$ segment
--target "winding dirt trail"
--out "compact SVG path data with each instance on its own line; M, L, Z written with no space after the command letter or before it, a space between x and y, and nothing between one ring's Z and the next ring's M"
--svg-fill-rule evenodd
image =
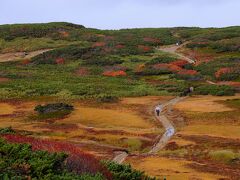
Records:
M170 120L169 120L165 114L166 110L167 111L169 112L169 108L176 104L177 103L185 98L186 97L177 97L162 105L159 105L155 108L159 107L162 110L159 116L158 116L155 111L155 118L162 123L162 124L166 131L165 132L162 136L160 140L155 144L149 152L148 154L155 154L159 151L165 147L168 142L172 137L175 133L176 131L173 125Z
M186 42L180 45L181 46L174 45L164 46L157 49L160 50L164 52L170 53L175 55L178 56L184 60L188 61L190 64L194 64L196 63L195 60L192 59L177 52L178 48L179 49L188 43L189 42Z
M166 146L166 145L175 133L176 130L171 122L167 117L165 114L167 113L165 112L170 112L172 106L179 102L180 101L186 98L187 97L177 97L169 101L164 104L160 104L156 106L154 110L155 114L155 118L160 122L161 122L166 131L165 132L161 137L159 141L153 146L149 152L144 155L151 155L155 154ZM119 164L122 164L128 156L129 154L125 151L118 151L116 156L111 160ZM157 114L155 111L155 110L158 106L161 110L161 112L159 116Z

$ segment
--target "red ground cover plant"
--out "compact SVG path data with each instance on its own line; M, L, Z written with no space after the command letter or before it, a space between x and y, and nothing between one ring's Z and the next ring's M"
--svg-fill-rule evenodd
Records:
M22 65L26 65L30 64L31 61L29 59L25 59L22 61L21 62Z
M115 48L117 49L121 49L125 48L125 46L121 44L118 44L118 46L117 44Z
M12 143L22 143L29 144L32 146L32 150L34 151L39 150L44 150L50 152L63 152L68 154L69 156L66 160L66 165L68 169L74 172L79 173L88 173L95 174L99 172L103 173L108 179L111 179L111 173L105 168L100 164L99 160L94 157L93 155L86 153L81 150L76 145L65 142L60 142L48 140L38 139L20 135L9 134L5 135L2 135L3 138Z
M187 63L188 65L188 62L184 60L177 60L175 61L170 63L170 64L175 65L180 67L184 67Z
M93 49L95 47L102 47L106 45L106 43L104 42L97 42L92 45Z
M90 75L90 73L88 69L83 67L81 68L79 68L76 72L77 75L81 76L85 76Z
M105 66L104 69L105 73L107 71L124 71L128 70L128 68L120 65L114 65L112 66Z
M177 72L177 74L184 75L197 75L198 73L198 72L194 70L190 70L182 69L182 70Z
M65 62L64 58L58 58L55 60L56 64L64 64Z
M122 76L127 76L127 73L125 71L119 70L121 71L107 71L102 74L105 76L113 77Z
M177 72L182 70L182 68L176 65L164 63L161 63L153 65L153 68L158 69L167 69L174 72Z
M69 32L65 31L59 31L60 35L63 37L69 37Z
M226 85L234 87L238 87L239 89L240 85L240 82L228 81L224 81L216 83L219 85Z
M216 73L215 71L215 76L216 78L220 78L223 74L225 74L233 72L233 68L226 67L228 68L223 68L219 69Z
M3 82L7 82L11 80L7 78L6 78L0 77L0 83Z
M109 53L113 51L113 49L109 47L105 47L103 50L104 52Z
M146 42L157 43L161 42L160 41L160 40L153 38L149 37L145 37L145 38L142 39Z
M105 40L107 41L112 40L114 40L114 37L112 36L105 36Z
M148 46L140 45L138 45L138 49L144 52L148 52L152 50L152 48Z

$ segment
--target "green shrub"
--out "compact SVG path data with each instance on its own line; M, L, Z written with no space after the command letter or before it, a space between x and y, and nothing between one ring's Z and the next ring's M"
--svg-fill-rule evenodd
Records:
M234 153L233 151L229 150L219 150L215 151L211 151L209 154L209 156L212 160L219 161L225 163L230 163L234 161L236 159L240 159L240 154L238 153Z
M145 173L141 171L135 170L130 166L132 165L122 165L109 161L104 161L103 163L113 175L114 179L115 180L156 180L156 178L152 178L145 175Z
M1 128L0 130L0 134L15 134L16 132L10 127L6 127L8 128Z
M37 120L54 119L58 118L62 118L71 113L74 109L72 105L70 105L62 103L58 103L54 104L48 104L43 106L41 105L36 106L34 110L39 114L37 115L30 116L30 119Z
M119 99L117 96L104 94L101 94L97 96L97 100L100 102L108 103L117 102Z
M168 55L162 55L160 56L155 58L146 63L147 65L151 65L161 63L168 63L172 62L176 60L176 58Z
M77 175L68 171L66 167L65 162L67 155L63 153L49 153L45 151L32 151L31 146L26 144L11 144L1 139L0 140L0 179L24 179L22 180L29 179L56 179L67 180L71 179L82 180L104 180L103 176L100 174L93 175L83 174Z
M231 96L235 94L235 90L232 87L223 85L220 86L216 85L205 85L197 87L196 86L194 93L197 94L203 95L207 95L211 94L209 95L224 96Z
M56 104L52 104L42 105L44 106L40 105L36 106L34 110L41 114L56 112L63 111L70 111L70 112L74 110L73 106L71 105L66 104L62 103L54 103Z
M109 65L109 66L117 64L122 64L124 61L120 58L116 56L107 56L105 57L94 57L90 59L87 59L85 62L86 65L92 65L105 66Z

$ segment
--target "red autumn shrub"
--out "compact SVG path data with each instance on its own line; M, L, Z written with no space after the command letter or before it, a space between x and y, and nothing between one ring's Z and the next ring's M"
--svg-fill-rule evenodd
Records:
M181 71L177 72L177 74L184 75L197 75L198 73L198 72L194 70L190 70L182 69Z
M112 36L106 36L105 39L106 41L113 40L114 40L114 37Z
M69 36L69 32L65 31L59 31L59 32L62 37L68 37Z
M175 65L180 67L184 67L187 63L188 65L188 62L184 60L177 60L175 61L170 63L170 64Z
M77 75L81 76L85 76L90 74L90 73L88 69L83 67L84 68L79 68L76 72Z
M149 37L146 37L142 39L146 42L155 43L159 43L160 41L160 40Z
M26 65L30 64L31 61L29 59L25 59L22 61L21 62L22 65Z
M65 62L63 58L58 58L55 60L56 64L64 64L64 62Z
M95 47L102 47L106 45L106 43L104 42L97 42L92 45L93 49Z
M182 68L176 65L172 64L167 64L169 65L169 69L174 72L179 71L183 70L182 69Z
M50 152L63 152L68 154L69 155L67 159L66 160L66 165L69 170L80 174L83 173L88 173L95 174L101 172L109 179L111 179L111 175L107 169L103 167L97 159L92 155L84 152L78 147L76 145L65 142L57 142L55 141L38 139L30 137L19 135L11 134L6 134L1 136L11 143L24 143L29 144L32 146L32 150L44 150Z
M106 71L124 71L128 70L128 68L120 65L116 65L112 66L105 66L104 69Z
M165 69L175 72L183 70L182 69L182 68L176 65L164 63L161 63L153 65L153 68L156 69Z
M102 74L105 76L113 77L120 76L127 76L127 73L125 71L119 70L121 71L107 71Z
M121 49L125 48L125 46L121 44L117 44L119 45L116 45L116 49Z
M223 82L219 82L218 85L225 85L234 87L238 87L239 89L240 85L240 82L228 81L221 81Z
M138 49L144 52L148 52L152 50L152 48L148 46L140 45L138 45Z
M226 67L228 68L223 68L219 69L216 73L215 71L215 77L218 78L219 78L224 74L230 73L234 70L232 68Z
M105 47L103 50L104 52L109 53L113 51L113 49L109 47Z

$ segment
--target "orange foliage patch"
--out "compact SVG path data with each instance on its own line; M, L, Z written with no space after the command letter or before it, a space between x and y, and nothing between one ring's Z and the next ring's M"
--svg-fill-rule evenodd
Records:
M169 64L175 65L181 67L182 67L187 64L188 64L188 62L184 60L179 60L172 62Z
M122 70L118 71L107 71L102 74L105 76L113 77L120 76L127 76L127 73L124 71L120 71Z
M102 47L106 45L106 43L104 42L97 42L92 45L93 49L95 47Z
M236 87L240 87L240 82L226 81L221 81L223 82L219 82L216 84L222 85L226 85Z
M0 83L3 82L7 82L11 79L5 78L1 78L0 76Z
M149 37L146 37L142 39L146 42L159 43L160 41L160 40Z
M196 75L199 73L197 71L193 70L188 70L182 69L182 70L178 72L178 74L183 75Z
M135 72L142 72L144 70L145 66L145 64L141 64L137 66L135 70Z
M215 74L215 77L218 78L219 78L224 74L230 73L234 71L233 70L232 68L223 68L219 69Z
M22 65L26 65L30 64L30 60L29 59L25 59L22 61L21 62Z
M77 75L81 76L85 76L90 74L88 69L86 68L81 68L77 70L76 73Z
M61 31L58 33L60 33L62 37L68 37L69 36L69 32L65 31Z
M120 44L116 45L117 50L118 49L122 49L126 47L125 46L121 44Z
M147 52L151 50L152 48L148 46L140 45L138 45L138 49L142 51Z
M155 64L153 67L156 69L167 69L174 72L181 71L182 69L182 68L176 65L163 63L158 63L160 64Z
M64 64L65 60L62 58L58 58L55 60L56 64Z

